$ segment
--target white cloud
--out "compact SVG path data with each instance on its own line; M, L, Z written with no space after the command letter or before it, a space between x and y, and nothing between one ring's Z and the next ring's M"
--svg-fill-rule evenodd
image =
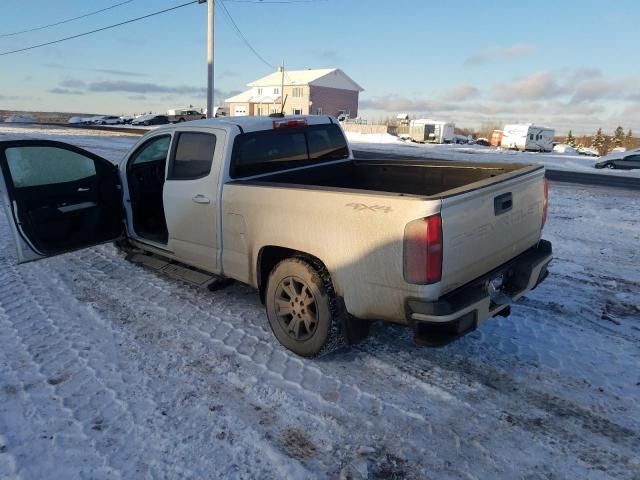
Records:
M494 98L498 100L507 101L549 99L556 98L566 93L566 89L560 86L555 76L549 72L536 72L515 81L509 84L498 84L494 89Z

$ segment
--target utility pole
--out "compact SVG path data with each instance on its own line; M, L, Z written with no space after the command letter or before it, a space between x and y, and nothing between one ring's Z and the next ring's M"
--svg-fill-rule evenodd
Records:
M281 113L284 113L284 74L285 76L284 69L284 60L283 58L281 69Z
M214 99L214 17L215 0L206 0L208 5L208 28L207 51L208 75L207 102L207 118L214 118L214 108L215 104ZM199 0L200 3L204 3L204 0Z

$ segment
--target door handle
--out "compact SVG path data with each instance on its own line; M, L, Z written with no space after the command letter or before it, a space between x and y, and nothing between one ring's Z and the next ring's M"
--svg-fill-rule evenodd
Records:
M208 204L210 203L210 199L206 195L198 194L191 198L194 203L204 204Z
M77 190L77 192L86 192L90 190L90 188L79 187Z
M498 196L494 198L494 213L496 216L507 212L512 209L513 205L512 193L510 192Z

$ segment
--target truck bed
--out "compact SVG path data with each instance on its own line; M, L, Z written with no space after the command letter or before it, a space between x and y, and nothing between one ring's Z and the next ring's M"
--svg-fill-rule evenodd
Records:
M368 160L351 160L273 174L237 183L276 188L304 188L318 193L327 192L391 196L422 201L425 211L432 209L432 202L438 202L438 208L443 220L444 252L440 295L463 285L503 264L536 244L540 240L544 201L544 167L540 165L423 160ZM401 212L394 208L394 215L404 214L407 210ZM347 196L350 202L353 196ZM379 228L397 228L387 226Z
M458 194L505 180L543 168L537 165L497 163L480 163L428 160L368 160L352 160L339 163L325 164L303 169L263 176L256 180L261 183L306 185L320 187L363 190L403 195L413 195L423 197L441 198Z

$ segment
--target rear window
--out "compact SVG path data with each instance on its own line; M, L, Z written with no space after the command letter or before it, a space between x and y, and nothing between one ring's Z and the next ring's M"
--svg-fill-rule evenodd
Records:
M273 130L242 134L237 137L234 144L230 174L232 178L237 178L265 173L328 161L348 158L349 154L347 143L340 128L333 123L323 125L313 125L302 129L282 130Z

